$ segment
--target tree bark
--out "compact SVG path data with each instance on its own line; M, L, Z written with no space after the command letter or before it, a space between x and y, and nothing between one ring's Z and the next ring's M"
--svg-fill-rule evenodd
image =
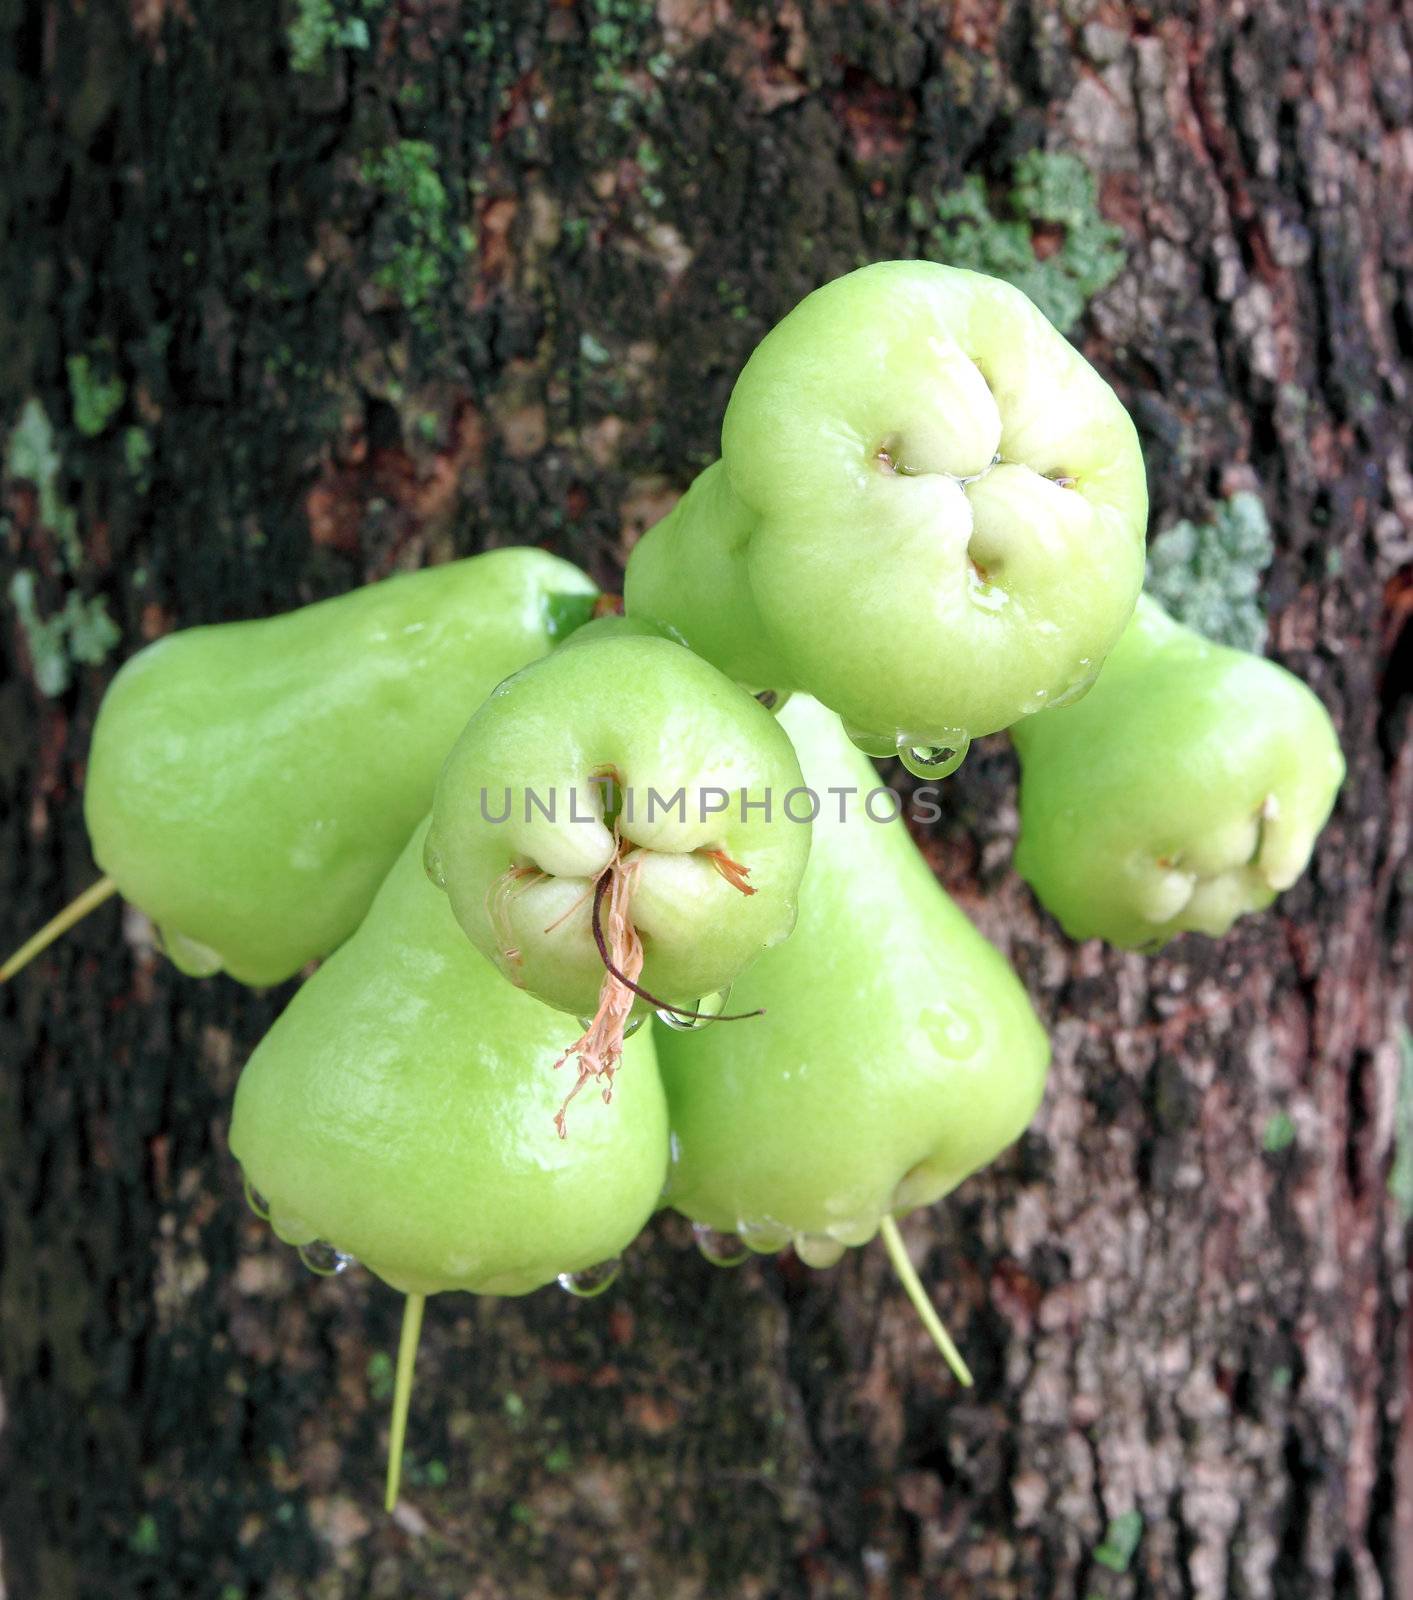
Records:
M1125 236L1128 263L1073 334L1130 405L1144 437L1157 529L1241 486L1259 491L1276 527L1271 652L1309 680L1338 719L1351 773L1307 879L1220 943L1187 937L1154 959L1067 944L1010 872L1016 766L1003 740L986 741L947 785L947 814L923 842L946 885L1016 962L1055 1040L1046 1106L1018 1148L905 1231L979 1383L957 1392L873 1246L818 1274L787 1258L717 1273L671 1217L652 1224L608 1298L434 1301L422 1353L405 1505L385 1519L378 1495L396 1297L363 1273L317 1282L245 1211L223 1130L238 1067L289 996L183 979L156 957L141 917L110 904L0 995L0 1586L10 1600L615 1596L1390 1600L1413 1593L1413 1463L1407 1223L1391 1184L1401 1127L1413 1163L1413 1061L1406 1058L1413 920L1413 482L1408 399L1413 337L1413 25L1395 0L1044 0L746 5L635 0L221 4L216 0L0 0L0 430L37 399L55 432L48 493L11 450L0 582L30 572L41 615L102 595L123 642L55 698L39 692L35 637L8 602L0 638L0 945L11 946L92 878L80 804L93 713L118 659L170 627L268 613L427 561L508 542L544 543L615 586L629 545L712 456L729 384L756 339L810 287L861 262L923 250L915 207L976 171L1001 195L1014 156L1038 146L1078 153ZM1098 1560L1110 1522L1137 1511L1142 1532L1125 1572Z

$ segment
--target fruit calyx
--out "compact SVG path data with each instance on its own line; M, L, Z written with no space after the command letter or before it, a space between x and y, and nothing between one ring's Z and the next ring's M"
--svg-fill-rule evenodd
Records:
M1279 819L1279 798L1270 792L1253 815L1237 818L1202 841L1201 847L1158 854L1140 870L1139 909L1144 920L1158 927L1180 918L1194 920L1197 927L1233 911L1243 890L1255 889L1275 893L1288 886L1291 876L1287 863L1270 836L1270 824Z
M678 1022L733 1021L761 1015L761 1011L727 1014L700 1011L662 999L636 982L645 960L641 939L632 921L631 901L638 870L646 852L630 844L626 850L615 826L616 854L594 884L591 914L591 931L605 971L596 1011L581 1034L554 1063L556 1070L572 1056L577 1059L578 1075L554 1119L560 1139L567 1137L566 1113L570 1104L591 1078L600 1081L604 1103L611 1102L613 1079L622 1053L628 1019L636 999L644 1000L660 1013ZM747 897L757 891L746 881L751 870L719 848L701 852L725 880ZM510 874L534 874L534 869L512 868Z

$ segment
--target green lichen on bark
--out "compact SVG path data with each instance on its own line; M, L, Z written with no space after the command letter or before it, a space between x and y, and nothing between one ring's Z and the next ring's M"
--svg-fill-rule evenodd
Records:
M23 566L14 571L5 591L23 634L36 686L45 697L56 697L69 689L75 664L99 665L122 636L101 595L85 599L75 588L69 588L58 612L45 616L39 600L39 580L33 570ZM3 465L7 480L29 484L33 492L36 521L54 538L61 570L76 574L84 558L77 515L62 489L62 459L53 427L41 402L32 396L24 404L7 443ZM75 425L88 437L104 430L126 392L119 378L93 379L85 357L70 357L68 368L74 391ZM81 364L80 382L73 384L75 363ZM0 535L8 529L8 519L0 516Z
M1413 1032L1405 1025L1399 1031L1398 1044L1400 1063L1395 1114L1394 1148L1395 1154L1389 1178L1389 1189L1405 1224L1413 1221Z
M909 209L913 226L923 232L926 254L945 263L1002 277L1024 291L1064 334L1076 326L1091 298L1117 278L1126 261L1123 231L1100 216L1093 176L1074 155L1031 150L1016 160L1002 211L993 210L984 179L973 173L950 192L934 192L930 200L912 199Z
M331 0L297 0L295 12L288 29L290 64L296 72L313 74L324 70L331 51L338 49L367 51L372 40L368 17L381 9L380 0L363 0L353 5L337 5Z
M1137 1550L1143 1533L1143 1517L1138 1511L1128 1511L1114 1518L1109 1522L1104 1542L1094 1550L1094 1561L1116 1573L1127 1573Z
M426 321L430 307L474 247L470 231L454 226L448 192L438 168L437 147L424 140L402 139L366 157L361 171L365 182L388 203L379 209L374 247L379 259L372 278L378 286L393 294L414 320Z
M113 369L111 354L105 350L94 354L80 353L70 355L66 362L74 424L80 434L87 438L97 437L104 432L122 405L126 396L126 383Z
M53 427L41 401L33 396L25 401L9 439L4 460L4 470L8 478L33 484L37 499L37 512L40 523L51 531L57 540L61 557L71 571L79 566L82 556L76 515L63 496L60 484L62 462Z
M48 617L43 616L37 603L35 574L22 568L12 578L7 592L24 634L36 685L46 697L57 697L70 686L74 664L96 665L103 662L122 636L109 614L102 595L86 599L71 589L60 611Z
M1198 524L1184 519L1154 538L1149 547L1145 587L1174 617L1215 642L1259 653L1264 649L1268 624L1258 594L1274 549L1269 521L1259 496L1245 491L1236 493L1218 506L1210 522Z

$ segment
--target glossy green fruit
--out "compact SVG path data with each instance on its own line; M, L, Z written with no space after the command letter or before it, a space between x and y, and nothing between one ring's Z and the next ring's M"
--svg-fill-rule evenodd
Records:
M318 1240L353 1256L403 1292L425 1295L451 1289L517 1295L615 1256L637 1233L657 1203L667 1163L668 1138L664 1100L648 1029L628 1040L612 1105L585 1096L570 1140L556 1139L552 1120L565 1087L552 1068L575 1032L571 1020L511 986L471 947L421 866L425 828L419 828L393 868L359 930L302 988L251 1057L238 1084L229 1143L281 1239L298 1246Z
M884 262L848 274L810 295L760 343L735 385L723 427L721 463L634 550L624 591L629 611L668 622L726 672L752 684L805 689L833 708L874 754L900 752L915 772L949 771L971 738L1008 726L1028 711L1081 693L1123 631L1142 582L1147 501L1137 432L1113 391L1022 293L997 279L928 262Z
M644 952L639 984L653 995L687 1007L726 988L763 951L787 937L794 922L796 895L809 849L810 827L783 816L783 798L802 781L790 740L756 699L678 643L616 622L590 625L572 644L505 681L474 715L449 756L436 790L426 863L470 938L513 982L561 1009L587 1018L598 1006L606 970L593 930L596 888L611 867L633 868L630 917Z
M773 644L752 592L745 556L758 521L733 492L724 462L717 461L700 473L671 512L643 536L630 557L624 584L625 605L630 617L648 617L675 628L694 651L752 690L771 689L784 694L799 687Z
M627 1042L613 1106L589 1099L578 1116L572 1141L554 1138L555 1107L563 1090L552 1069L567 1044L565 1017L510 987L468 944L445 901L422 872L426 826L419 827L386 879L360 929L306 983L251 1057L237 1087L230 1141L253 1204L316 1270L335 1270L353 1256L406 1295L388 1460L387 1507L396 1503L424 1298L450 1288L497 1295L524 1294L554 1280L577 1293L595 1293L611 1281L618 1252L636 1235L657 1202L667 1161L667 1113L647 1032Z
M1020 1135L1040 1102L1048 1061L1048 1042L1012 969L942 891L899 821L871 821L863 799L880 781L828 711L799 695L780 714L822 805L793 937L760 960L733 988L732 1008L765 1007L761 1018L658 1033L659 1059L668 1093L675 1152L669 1188L669 1204L705 1228L739 1236L753 1249L776 1250L791 1241L806 1262L827 1266L848 1246L865 1243L890 1213L929 1203L946 1194ZM852 788L839 821L838 788Z
M335 948L356 926L411 830L427 812L438 769L467 717L501 679L547 651L588 614L595 588L575 567L535 549L507 549L382 582L272 619L193 628L156 641L124 665L106 694L94 732L85 793L85 814L96 860L125 896L154 919L176 964L201 974L223 968L247 984L274 984Z
M1125 948L1153 948L1184 930L1219 936L1243 913L1263 908L1301 876L1346 772L1335 731L1325 708L1301 681L1273 661L1211 643L1172 619L1147 596L1091 692L1079 704L1029 719L1011 731L1022 761L1017 869L1073 939L1098 937Z

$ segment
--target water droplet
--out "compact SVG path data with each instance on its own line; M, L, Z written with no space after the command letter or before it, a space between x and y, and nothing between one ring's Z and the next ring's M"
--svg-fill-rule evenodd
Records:
M788 1228L771 1218L753 1220L737 1219L737 1234L750 1250L758 1253L773 1254L783 1249L788 1244L790 1236Z
M325 1240L316 1239L299 1247L298 1252L301 1261L308 1270L320 1276L334 1276L343 1273L354 1261L354 1256L341 1251Z
M245 1177L243 1181L245 1198L248 1205L257 1217L264 1221L270 1221L270 1204L260 1192L256 1190L249 1178Z
M1099 673L1098 668L1093 667L1088 658L1084 658L1077 665L1077 676L1059 693L1052 698L1049 703L1052 708L1059 708L1075 704L1087 694L1097 680Z
M659 1205L667 1204L675 1186L682 1155L680 1136L674 1131L669 1134L669 1160L659 1199Z
M444 862L440 852L429 841L424 849L424 866L427 876L438 889L446 889L447 877Z
M962 1060L974 1054L980 1040L981 1030L974 1016L957 1010L943 1002L923 1012L919 1020L925 1034L939 1054L949 1059Z
M796 1254L803 1263L814 1268L822 1269L834 1266L843 1255L846 1247L843 1243L826 1235L798 1234L793 1241Z
M663 1025L675 1031L697 1031L711 1025L726 1009L730 994L730 987L702 998L685 1010L701 1013L697 1018L665 1010L658 1010L655 1015Z
M201 978L212 976L222 970L222 957L213 949L170 928L158 927L158 942L166 956L179 971L188 977Z
M871 1215L831 1224L826 1230L831 1237L847 1247L859 1247L869 1242L878 1231L878 1218Z
M693 1223L692 1229L697 1249L706 1261L717 1267L728 1268L741 1265L750 1255L750 1247L738 1235L717 1230L704 1223Z
M877 758L885 758L896 754L896 737L892 738L858 729L846 724L845 731L848 737L855 746L869 756Z
M571 1272L559 1273L557 1281L561 1289L579 1298L593 1298L605 1292L616 1280L621 1270L621 1258L613 1257L589 1267Z
M909 772L921 778L944 778L955 772L965 759L969 749L970 738L966 730L952 729L932 742L922 743L907 735L899 735L896 753Z

